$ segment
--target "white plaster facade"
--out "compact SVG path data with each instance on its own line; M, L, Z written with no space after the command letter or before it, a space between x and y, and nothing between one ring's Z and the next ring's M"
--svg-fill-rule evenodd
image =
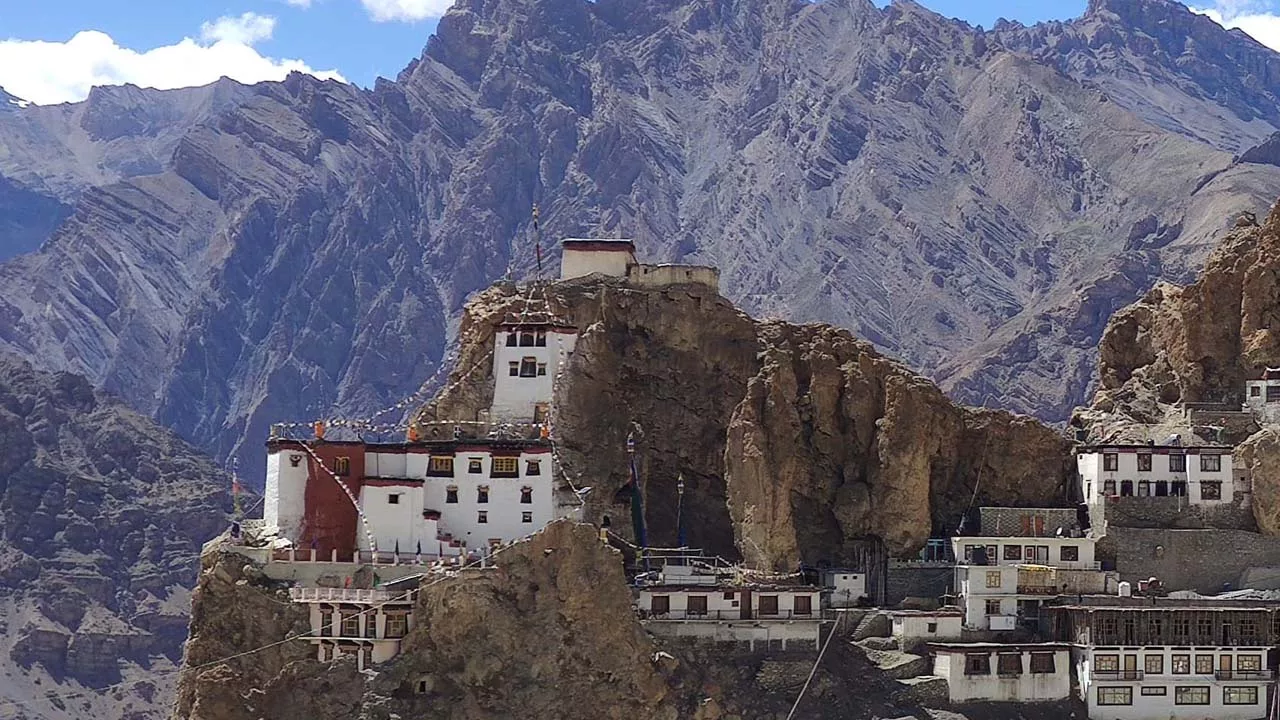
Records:
M1067 699L1071 692L1071 662L1069 646L1061 644L1006 645L986 643L930 645L935 657L933 674L947 680L951 702L1043 702Z
M639 589L637 607L642 618L656 620L685 621L761 620L816 620L821 618L820 588L807 586L650 586Z
M834 608L845 608L857 606L860 600L866 597L866 574L849 570L836 569L824 571L823 576L823 583L828 589L826 596L827 606Z
M283 537L293 539L300 535L305 505L305 492L308 474L308 462L304 451L296 448L273 448L268 451L263 506L263 521L268 531L275 531Z
M1087 504L1096 505L1109 496L1183 496L1191 504L1212 505L1233 502L1235 489L1232 470L1232 448L1224 446L1191 447L1143 445L1107 445L1086 448L1076 456L1082 492Z
M1099 568L1096 558L1096 537L1019 537L997 536L959 536L951 539L957 563L967 564L971 561L974 548L980 547L987 551L987 565L1011 566L1029 564L1046 565L1064 569L1095 570Z
M356 655L359 670L374 664L385 662L398 654L402 640L413 626L412 607L414 591L399 591L296 587L290 590L291 601L308 605L311 629L309 642L315 646L317 659L324 661L343 655Z
M935 642L962 639L963 614L959 609L943 610L932 611L891 611L892 636L901 640L904 644L916 642Z
M562 364L574 350L577 337L576 329L549 324L498 326L495 332L495 346L492 371L495 381L490 416L491 422L540 422L553 397L553 385Z
M1074 653L1080 693L1087 705L1090 720L1251 720L1267 716L1268 687L1272 682L1272 673L1267 668L1267 647L1100 647L1092 646L1077 649Z
M1259 377L1246 381L1245 398L1244 407L1255 415L1260 421L1268 423L1275 423L1280 422L1280 369L1267 368Z
M464 542L467 549L476 549L491 543L506 543L532 534L554 519L555 503L553 488L553 456L548 445L526 448L517 455L493 455L479 447L459 447L453 455L453 474L434 473L425 479L423 487L423 510L440 511L439 529L442 535ZM499 457L518 460L516 474L494 472L494 460Z
M718 291L719 271L716 267L676 264L634 264L625 269L628 283L643 287L664 287L673 285L698 284L707 286Z
M569 279L598 273L618 277L625 277L629 266L636 264L635 247L631 240L621 239L593 239L567 238L562 240L561 279Z
M1095 559L1096 537L991 537L957 537L952 540L957 560L955 584L966 629L1005 631L1017 629L1019 619L1035 612L1047 600L1062 594L1108 592L1114 578L1103 572ZM971 564L977 557L981 547L985 564Z

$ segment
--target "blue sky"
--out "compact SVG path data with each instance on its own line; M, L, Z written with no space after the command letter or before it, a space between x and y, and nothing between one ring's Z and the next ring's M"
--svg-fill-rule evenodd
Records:
M17 96L42 104L83 98L91 85L128 82L157 88L209 83L223 73L246 82L278 78L291 68L336 77L368 87L378 75L393 77L422 50L449 0L115 0L0 0L0 86ZM1087 0L922 0L922 4L940 13L990 27L1000 16L1026 23L1075 17L1082 13ZM1280 0L1204 0L1204 5L1217 10L1216 21L1240 24L1256 36L1274 30L1280 46L1280 19L1269 14L1280 6Z

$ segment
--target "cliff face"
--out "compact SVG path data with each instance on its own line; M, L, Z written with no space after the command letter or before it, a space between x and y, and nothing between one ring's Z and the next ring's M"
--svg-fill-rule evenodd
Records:
M46 368L79 372L220 458L234 454L247 472L258 473L257 443L273 420L364 414L407 395L439 367L447 332L467 296L509 272L526 276L533 264L529 205L540 203L545 236L633 235L647 258L720 265L726 294L752 313L841 324L933 378L957 398L1061 418L1084 397L1105 318L1162 278L1182 279L1202 261L1206 241L1232 217L1280 194L1280 171L1265 152L1237 155L1278 129L1275 57L1249 39L1223 30L1171 0L1111 0L1070 22L983 32L908 3L756 1L724 5L706 1L478 0L459 2L443 19L421 58L369 91L299 76L248 88L229 83L167 94L122 87L97 91L84 103L57 108L11 107L0 115L0 209L19 203L38 212L0 214L0 257L43 246L0 266L0 345Z
M880 538L894 554L918 550L932 530L954 530L970 504L1062 504L1068 502L1071 450L1063 436L1033 420L1004 412L963 409L947 399L938 388L839 328L753 320L701 285L640 290L609 279L560 282L535 291L537 311L545 294L554 315L579 327L580 337L553 406L553 433L570 482L588 488L586 517L597 521L608 514L616 531L630 534L627 495L617 493L627 482L626 436L635 435L651 545L662 546L676 542L678 513L683 513L690 543L716 553L744 557L763 566L792 569L798 562L850 560L856 539ZM530 294L500 286L469 303L461 328L462 359L445 392L419 418L471 418L489 401L494 322L522 311ZM682 474L686 488L682 508L675 487Z
M37 372L20 360L0 356L0 564L0 669L0 704L12 698L25 703L25 717L55 720L85 717L153 718L169 704L172 676L168 674L180 658L195 571L192 561L204 543L225 524L229 481L215 466L173 435L94 390L83 377ZM91 689L125 681L118 693L98 694ZM58 697L69 692L75 698L66 702Z

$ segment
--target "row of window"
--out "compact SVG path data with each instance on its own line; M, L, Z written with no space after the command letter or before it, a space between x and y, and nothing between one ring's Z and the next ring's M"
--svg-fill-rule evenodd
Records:
M477 488L476 504L488 504L490 495L490 487L482 485ZM451 485L446 487L446 504L458 504L458 487ZM520 504L532 504L532 494L533 488L526 486L521 488L521 493ZM398 499L391 500L392 504L399 503ZM389 497L392 498L398 498L397 494Z
M1205 472L1217 472L1221 470L1221 456L1216 454L1200 454L1200 471ZM1170 472L1186 472L1186 454L1169 454L1168 460ZM1119 453L1103 453L1103 471L1119 471ZM1152 471L1153 456L1149 453L1139 453L1137 457L1137 469L1141 472L1147 472Z
M1140 617L1133 613L1123 613L1123 623L1116 613L1103 614L1094 623L1093 641L1099 645L1138 645L1161 644L1168 638L1178 645L1257 645L1266 643L1265 624L1252 617L1237 617L1232 622L1216 621L1215 617L1190 611L1172 611L1168 613L1143 613L1146 617ZM1276 616L1273 631L1280 632L1280 616Z
M686 595L686 615L708 615L708 595ZM758 606L756 613L762 616L779 615L779 597L775 595L759 595L758 600ZM811 615L813 611L812 604L812 597L808 595L793 595L792 615ZM653 595L650 604L651 612L656 615L668 614L670 610L670 595ZM733 592L726 592L724 596L726 600L731 600L735 597Z
M1262 656L1258 654L1241 654L1239 655L1221 655L1217 670L1226 674L1233 671L1233 661L1235 672L1260 672L1262 668ZM1120 654L1096 654L1094 658L1094 670L1100 672L1121 672ZM1170 658L1171 674L1191 674L1193 665L1191 654L1171 654ZM1194 673L1199 674L1213 674L1215 670L1215 656L1211 654L1195 654L1194 659ZM1143 657L1144 672L1148 674L1164 674L1164 654L1148 654ZM1136 670L1137 655L1126 655L1125 659L1126 671Z
M1034 564L1047 564L1050 560L1050 547L1041 545L1002 545L1003 559L1007 561L1021 561ZM983 548L988 562L994 563L998 547L994 545L966 545L964 549L964 557L966 562L972 562L975 551ZM1066 562L1079 562L1079 545L1064 545L1059 548L1059 561Z
M1211 701L1211 686L1174 686L1174 705L1209 705ZM1223 705L1253 705L1258 704L1259 695L1257 686L1249 686L1231 687L1222 688ZM1133 705L1133 687L1112 687L1100 686L1097 690L1097 705ZM1141 696L1167 696L1168 688L1163 686L1141 687Z
M519 472L519 457L494 457L491 461L490 474L495 477L516 477ZM430 457L428 463L428 474L435 476L452 476L454 472L454 456L441 455ZM483 459L479 457L469 457L467 461L467 473L472 474L483 474ZM524 473L529 476L536 476L541 474L541 459L527 459Z
M514 377L533 377L546 376L547 372L547 364L538 362L536 358L532 357L525 357L518 361L509 361L509 376Z
M1265 402L1280 402L1280 385L1266 385ZM1250 396L1255 398L1261 396L1261 388L1256 385L1249 387L1250 392Z
M547 334L545 330L539 330L537 331L508 331L506 335L506 347L545 347L547 344Z
M1143 497L1151 496L1160 497L1184 497L1188 494L1186 481L1154 481L1140 480L1136 482L1129 480L1119 481L1117 493L1117 480L1104 480L1102 488L1103 495L1114 496L1118 495L1124 497L1135 496L1136 486L1136 496ZM1222 491L1222 481L1200 481L1200 499L1213 500L1221 499Z
M1023 653L997 653L997 674L1001 676L1023 675ZM991 675L990 653L968 653L965 657L965 675ZM1055 672L1054 652L1030 652L1029 670L1033 674L1045 674Z
M336 628L334 613L327 609L322 609L319 636L324 637L364 638L377 639L377 627L375 615L367 611L345 610L338 612ZM406 612L395 612L385 614L383 637L394 639L404 637L408 630L408 616ZM362 613L365 617L365 627L363 637L361 633L360 622Z

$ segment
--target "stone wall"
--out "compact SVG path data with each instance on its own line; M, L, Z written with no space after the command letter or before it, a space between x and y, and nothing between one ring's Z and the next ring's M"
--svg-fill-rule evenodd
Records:
M888 572L888 580L885 601L885 606L896 606L908 597L935 598L954 592L954 569L951 565L942 566L931 564L911 565L907 564L891 563Z
M628 265L626 276L628 282L641 287L660 287L689 284L702 284L718 292L719 286L719 271L716 267L672 264L649 265L645 264Z
M1191 504L1186 497L1118 497L1104 499L1103 514L1106 533L1115 527L1134 528L1211 529L1224 529L1257 532L1258 528L1251 508L1249 495L1236 493L1232 502L1218 505L1201 505Z
M1006 507L981 507L980 512L981 534L985 536L1023 536L1041 534L1052 536L1060 526L1066 534L1071 529L1078 529L1080 525L1077 508L1028 508ZM1028 517L1034 518L1029 530L1023 519ZM1035 533L1036 524L1042 526L1042 533ZM1034 519L1041 519L1038 524Z
M1169 590L1191 589L1203 593L1221 592L1225 584L1235 588L1243 572L1250 567L1265 567L1280 564L1280 538L1240 530L1168 529L1112 527L1099 544L1099 553L1105 551L1113 558L1121 580L1134 582L1156 576Z

